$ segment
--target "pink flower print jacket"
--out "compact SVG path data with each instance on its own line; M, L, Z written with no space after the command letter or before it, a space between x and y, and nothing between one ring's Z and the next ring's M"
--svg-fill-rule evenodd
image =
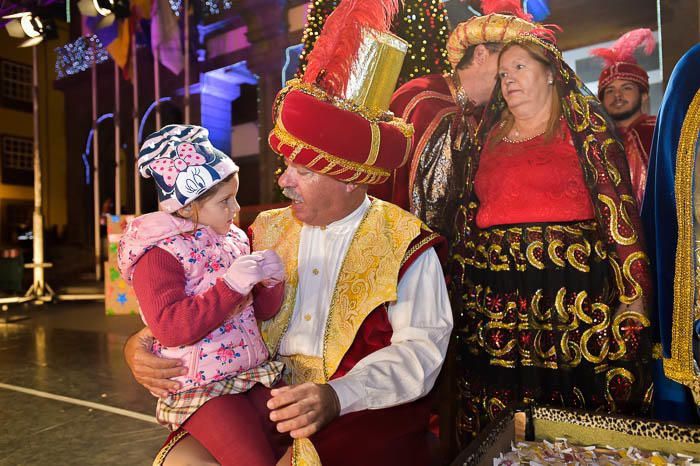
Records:
M212 287L225 272L236 258L250 252L249 240L242 230L233 225L226 235L219 235L208 227L201 227L195 230L192 222L163 212L154 212L136 218L130 222L120 242L118 254L118 263L122 277L131 285L134 268L139 259L151 248L160 247L175 257L184 269L186 278L185 293L190 296L201 293ZM268 359L269 354L260 334L254 314L251 296L237 309L231 309L229 316L220 326L195 344L176 347L166 347L155 341L152 350L154 354L164 357L181 359L189 370L188 375L175 378L182 384L180 391L184 391L223 379L231 378L242 372L260 365Z

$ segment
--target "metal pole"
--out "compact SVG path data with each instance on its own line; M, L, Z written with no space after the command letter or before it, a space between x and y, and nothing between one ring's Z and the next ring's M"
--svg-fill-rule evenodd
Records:
M133 91L133 113L132 117L134 154L133 162L134 170L135 213L137 216L141 214L141 191L140 187L141 181L137 164L139 155L139 143L138 139L139 123L139 105L138 82L138 55L137 51L135 30L132 30L131 44L133 73L132 77Z
M189 37L190 33L189 26L189 0L184 0L184 88L184 100L185 98L184 107L184 124L190 124L190 48Z
M33 68L32 72L33 122L33 158L34 180L34 201L33 224L33 284L28 294L33 290L34 297L41 298L44 294L45 283L44 272L44 252L43 241L44 239L43 228L42 195L42 171L40 155L39 134L39 89L38 66L38 56L36 45L32 50Z
M154 54L154 86L155 90L154 92L156 105L155 108L155 130L158 131L161 127L161 121L160 98L160 78L159 69L160 55L159 46L152 50Z
M121 206L120 163L120 70L118 65L115 60L114 65L114 88L115 100L114 121L115 127L114 132L115 156L115 198L114 202L115 206L115 215L120 216L121 214Z
M95 254L95 271L97 281L101 280L102 276L101 251L100 221L101 217L100 190L99 165L99 131L97 119L97 64L93 58L91 74L92 100L93 150L93 174L92 178L93 186L94 228Z
M664 80L663 51L662 27L661 8L661 0L657 0L656 5L657 22L658 38L657 43L659 59L659 70L661 77L662 88L664 87L665 79Z

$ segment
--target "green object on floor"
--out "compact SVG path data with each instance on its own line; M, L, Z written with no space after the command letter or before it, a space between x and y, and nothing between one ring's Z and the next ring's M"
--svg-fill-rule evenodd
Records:
M18 257L8 258L0 258L0 290L8 292L18 293L22 291L22 282L24 271L24 263L22 253Z

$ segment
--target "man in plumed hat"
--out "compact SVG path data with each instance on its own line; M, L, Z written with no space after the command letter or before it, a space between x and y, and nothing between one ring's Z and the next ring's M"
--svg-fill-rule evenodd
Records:
M341 466L346 465L430 464L428 425L431 404L426 396L433 387L445 357L452 326L452 313L437 251L444 251L445 241L413 215L389 203L367 196L368 186L386 181L392 171L405 163L411 143L412 127L386 111L408 44L387 33L399 2L395 1L342 2L327 21L310 57L303 79L290 82L276 97L273 129L268 139L272 149L285 158L286 168L278 183L292 203L288 208L263 212L250 228L254 250L273 249L284 261L287 279L283 304L276 317L261 323L261 332L272 357L285 363L285 386L273 390L267 404L259 407L262 422L282 436L270 433L270 445L278 456L287 451L278 464L292 464ZM124 351L138 381L160 394L173 383L160 378L177 374L176 369L156 370L172 363L150 360L138 338L132 338ZM179 455L174 435L163 450Z
M655 49L656 41L650 29L637 29L628 32L619 38L611 47L594 49L590 54L604 58L604 68L600 74L598 86L598 96L608 114L612 118L623 141L630 171L630 175L637 201L640 208L643 199L648 170L649 157L656 120L655 116L645 114L643 110L649 99L649 75L638 63L634 55L635 50L643 45L647 55Z

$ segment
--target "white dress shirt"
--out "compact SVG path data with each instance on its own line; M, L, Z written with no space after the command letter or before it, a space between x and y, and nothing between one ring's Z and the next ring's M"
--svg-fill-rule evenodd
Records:
M360 361L344 376L329 382L336 392L340 401L341 415L365 409L378 409L403 404L424 396L434 385L445 356L453 323L452 313L440 264L436 252L431 248L419 256L406 271L398 285L398 299L388 305L388 316L393 332L390 345L371 354ZM367 197L360 207L346 217L325 227L304 225L301 231L298 260L299 279L295 306L289 327L280 344L280 354L287 356L298 354L318 357L322 356L323 337L331 299L342 263L354 235L371 203Z

